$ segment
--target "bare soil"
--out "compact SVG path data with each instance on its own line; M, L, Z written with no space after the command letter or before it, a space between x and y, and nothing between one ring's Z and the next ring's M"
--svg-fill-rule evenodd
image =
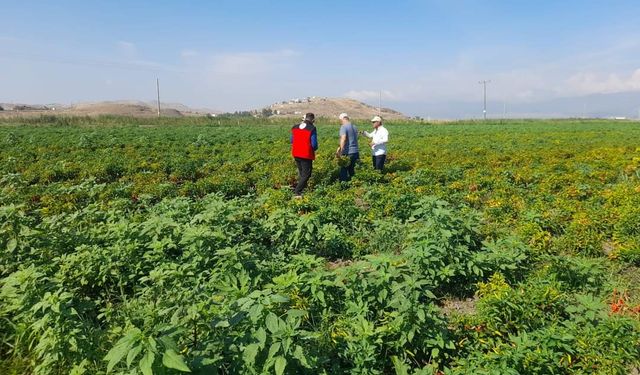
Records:
M444 300L441 310L445 316L449 316L453 314L462 314L467 315L475 313L478 299L474 295L474 297L461 300L459 299L448 299Z

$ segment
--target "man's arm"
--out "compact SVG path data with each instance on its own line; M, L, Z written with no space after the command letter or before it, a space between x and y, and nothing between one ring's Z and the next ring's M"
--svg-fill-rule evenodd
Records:
M341 135L338 149L337 148L336 153L338 156L342 155L346 145L347 136L345 135Z
M311 137L311 145L314 151L315 151L319 148L318 147L317 133L315 128L312 132Z
M341 126L339 133L340 138L339 141L339 146L336 151L336 155L338 156L342 155L344 149L346 144L347 134L346 130L344 126Z

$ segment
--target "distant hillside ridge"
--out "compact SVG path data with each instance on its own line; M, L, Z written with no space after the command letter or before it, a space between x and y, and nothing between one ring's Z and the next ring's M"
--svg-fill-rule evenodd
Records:
M379 115L385 119L406 119L409 117L398 111L387 108L378 108L353 99L345 98L336 98L320 97L312 96L314 97L299 98L275 103L259 111L272 117L300 117L308 112L312 112L318 117L336 118L339 114L344 112L354 119L369 119L375 115Z
M37 116L45 114L50 115L85 116L96 116L107 115L131 117L152 117L157 116L157 101L151 101L147 102L130 100L122 100L120 101L109 101L76 103L68 105L62 104L33 105L29 104L0 103L0 107L3 109L0 113L4 116ZM221 112L203 108L195 109L179 103L169 103L161 102L161 115L167 117L200 116L217 114Z

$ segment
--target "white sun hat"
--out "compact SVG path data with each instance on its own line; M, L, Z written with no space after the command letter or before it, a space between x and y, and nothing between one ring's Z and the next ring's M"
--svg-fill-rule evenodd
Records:
M379 116L374 116L371 120L371 122L382 122L382 118Z
M340 120L344 119L345 118L349 118L348 114L346 113L342 113L338 116Z

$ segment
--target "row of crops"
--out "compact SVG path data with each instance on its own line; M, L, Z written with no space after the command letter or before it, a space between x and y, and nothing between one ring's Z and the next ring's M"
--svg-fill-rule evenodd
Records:
M291 199L297 171L289 153L288 122L259 119L152 119L43 117L31 119L4 119L0 127L0 372L4 374L238 374L628 374L640 365L640 131L639 124L601 121L534 121L474 122L439 125L414 122L386 124L391 134L390 153L384 173L375 172L365 158L351 183L338 183L338 168L332 153L337 144L338 124L318 122L320 148L308 194L301 200Z

